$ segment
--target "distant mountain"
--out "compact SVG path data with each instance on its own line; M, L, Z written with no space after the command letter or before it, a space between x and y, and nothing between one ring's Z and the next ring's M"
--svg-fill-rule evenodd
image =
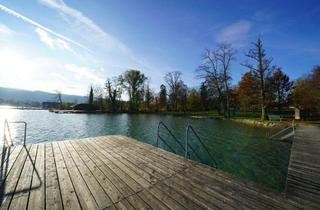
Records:
M31 102L44 102L46 101L51 102L56 101L56 95L53 93L46 92L40 91L33 91L18 89L0 87L0 100L8 101L10 100L14 101ZM72 103L75 102L80 103L86 101L86 96L68 95L62 94L62 98L63 102L68 102Z

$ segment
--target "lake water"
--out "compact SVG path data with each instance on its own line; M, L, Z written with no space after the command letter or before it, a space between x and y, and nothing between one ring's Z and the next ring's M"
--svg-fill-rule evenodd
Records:
M186 117L166 115L141 114L56 114L43 110L39 111L31 110L21 110L2 108L0 111L0 136L3 137L3 120L16 121L20 120L28 122L27 137L27 143L36 143L68 139L91 137L104 135L117 134L129 136L146 143L155 145L157 136L157 128L159 121L163 121L173 132L180 141L184 143L185 137L185 128L189 123L193 126L214 157L217 163L219 168L240 177L254 181L270 187L276 190L280 191L284 189L290 152L290 144L268 140L266 137L267 129L261 128L256 128L227 120L203 119L193 119ZM10 125L11 132L16 142L20 144L23 140L23 131L20 126ZM208 157L202 150L193 136L190 141L196 150L199 150L204 163L210 164ZM161 129L161 136L167 139L171 146L178 149L177 144L169 137L164 129ZM161 147L168 150L162 142Z

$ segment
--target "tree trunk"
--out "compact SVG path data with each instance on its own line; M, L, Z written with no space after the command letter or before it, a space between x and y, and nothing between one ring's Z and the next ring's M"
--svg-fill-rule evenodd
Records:
M227 118L230 118L230 106L229 95L229 91L227 86L226 90L227 94L226 92L226 106Z
M265 106L265 101L264 103L265 99L264 91L265 90L261 89L261 119L262 121L266 119Z

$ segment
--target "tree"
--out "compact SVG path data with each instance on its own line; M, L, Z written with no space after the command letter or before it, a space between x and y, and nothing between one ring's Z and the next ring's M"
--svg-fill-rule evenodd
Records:
M150 88L150 83L148 82L146 86L145 93L145 105L146 111L150 111L151 107L151 105L154 99L154 95Z
M293 82L291 82L289 78L281 69L282 68L276 68L272 75L269 79L269 82L273 97L275 99L278 109L279 113L280 112L283 104L287 102L287 99L290 92L292 88L293 84Z
M237 87L236 89L237 101L239 102L240 110L245 112L248 111L255 111L259 103L259 82L256 77L255 77L251 71L249 71L244 74L239 82Z
M206 82L202 82L200 88L200 105L202 110L207 110L208 108L208 89L205 83Z
M90 90L88 99L88 103L91 105L93 105L93 99L94 95L93 92L93 88L94 87L90 86Z
M178 93L177 97L178 103L180 109L178 110L181 111L186 112L187 106L187 101L188 89L187 85L186 85L181 81L179 84Z
M221 70L220 70L225 92L226 104L227 117L230 117L230 89L229 89L231 78L230 73L231 61L235 59L234 58L236 52L232 47L230 44L226 44L222 43L224 44L219 44L217 50L216 48L215 55L216 59L220 62L220 66Z
M314 118L320 115L320 66L315 66L313 69L309 74L304 76L296 81L293 89L292 94L294 105L300 109L302 109L304 114L304 118Z
M178 97L180 89L181 88L183 87L183 82L181 79L182 73L179 71L172 71L174 72L169 72L165 75L164 79L170 89L169 97L172 108L175 111L177 111L178 103Z
M101 86L97 86L93 88L94 102L95 107L99 110L103 110L104 108L104 100L103 96L104 96L103 92L103 88L99 87Z
M62 109L63 105L62 107L63 104L62 99L62 92L59 90L55 90L56 96L56 100L59 104L59 108Z
M115 77L113 78L108 78L106 81L105 87L107 92L108 101L110 102L111 110L112 112L116 112L117 110L117 105L118 101L121 97L121 92L122 94L121 88L121 84L119 80L119 78Z
M262 39L258 38L257 42L252 44L255 46L247 52L249 53L244 54L250 59L253 60L253 64L248 62L246 62L242 65L250 69L254 75L259 81L260 98L261 110L261 120L265 120L266 118L266 104L265 104L266 86L265 87L266 78L270 76L271 70L271 65L272 59L268 58L267 58L265 50L263 46Z
M217 96L220 106L219 113L221 114L223 110L226 117L230 117L230 83L231 79L230 73L231 63L235 56L236 51L232 47L230 44L220 43L222 44L218 44L216 48L212 50L206 49L203 55L202 64L197 68L198 73L198 77L203 78L208 85L210 91L213 96Z
M221 75L219 71L219 62L216 58L216 56L215 52L210 50L211 49L205 49L205 50L202 56L202 64L197 68L198 77L204 79L206 84L208 84L208 90L210 91L210 95L213 97L218 99L219 106L218 107L218 113L221 114L224 106L223 101L223 81Z
M144 85L145 82L147 78L146 79L145 75L138 70L127 70L125 73L120 76L120 80L123 88L127 90L128 95L129 99L129 111L133 111L134 112L138 111L139 104L140 104L143 99Z
M162 84L160 87L159 99L159 103L160 107L163 111L164 108L166 111L167 107L167 93L166 86Z
M201 106L201 101L199 92L195 89L194 88L189 91L188 90L187 106L188 110L194 111L198 111Z

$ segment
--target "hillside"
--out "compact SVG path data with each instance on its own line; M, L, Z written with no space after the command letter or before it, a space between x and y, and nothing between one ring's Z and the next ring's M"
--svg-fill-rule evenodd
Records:
M0 87L0 101L11 101L32 102L38 102L51 101L55 101L56 99L56 95L52 93L40 91L33 91L18 89ZM78 102L84 102L86 97L82 96L72 95L68 95L62 94L62 100L65 102L71 102L69 103Z

